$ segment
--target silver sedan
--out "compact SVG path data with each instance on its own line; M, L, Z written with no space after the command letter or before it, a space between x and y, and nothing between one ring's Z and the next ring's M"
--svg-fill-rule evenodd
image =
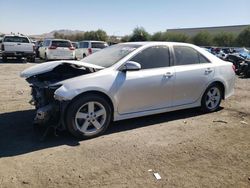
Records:
M37 113L35 120L37 124L53 124L61 128L67 128L75 137L90 138L100 135L106 130L111 121L115 121L182 109L191 108L200 106L203 111L208 112L216 111L219 107L221 100L227 98L233 94L235 78L234 67L231 63L221 60L203 49L193 45L184 43L160 42L137 42L119 44L109 47L98 52L79 61L69 61L65 60L49 62L37 65L26 70L21 73L31 85L32 89L33 103L36 105Z

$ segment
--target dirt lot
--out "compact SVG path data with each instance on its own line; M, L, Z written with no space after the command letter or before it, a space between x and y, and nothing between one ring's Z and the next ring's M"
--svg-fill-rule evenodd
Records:
M20 71L34 64L15 63L14 61L5 64L0 62L0 158L0 187L135 187L250 187L250 79L237 79L235 95L228 100L222 103L222 108L217 112L209 114L201 114L198 109L185 110L129 120L113 123L105 135L94 139L82 141L74 139L66 132L60 132L58 136L50 135L43 143L39 139L41 134L33 130L32 121L34 113L33 107L27 103L30 98L28 85L23 79L19 78ZM153 176L153 172L158 172L163 179L158 180ZM151 173L147 170L152 169Z

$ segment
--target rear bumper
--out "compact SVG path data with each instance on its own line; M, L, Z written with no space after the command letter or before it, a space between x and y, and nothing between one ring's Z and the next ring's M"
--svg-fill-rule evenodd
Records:
M31 57L35 56L35 52L2 52L2 56L7 57Z
M236 77L234 76L232 79L227 81L227 87L225 89L225 94L224 98L226 99L233 95L234 94L234 90L235 82Z
M75 59L75 56L73 55L66 55L68 56L62 55L56 55L48 54L47 57L49 60L71 60Z

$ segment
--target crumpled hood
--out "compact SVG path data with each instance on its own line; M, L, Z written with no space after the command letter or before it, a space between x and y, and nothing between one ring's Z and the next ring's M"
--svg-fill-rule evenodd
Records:
M102 69L105 68L97 65L91 64L84 62L80 61L68 60L61 60L59 61L54 61L42 63L31 67L26 69L22 72L21 72L20 76L26 78L28 78L32 76L44 73L51 71L56 67L62 64L68 64L85 67L88 68Z

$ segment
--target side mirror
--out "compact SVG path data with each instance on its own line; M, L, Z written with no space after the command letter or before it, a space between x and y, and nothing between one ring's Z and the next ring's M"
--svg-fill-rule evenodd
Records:
M124 71L136 71L141 69L141 65L139 63L132 61L127 61L124 65L121 70Z

